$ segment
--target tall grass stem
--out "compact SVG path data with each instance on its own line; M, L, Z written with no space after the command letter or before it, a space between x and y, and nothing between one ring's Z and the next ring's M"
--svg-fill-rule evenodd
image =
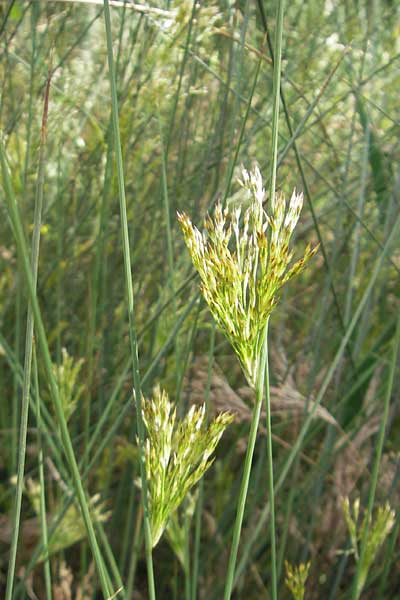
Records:
M191 595L191 600L196 600L198 592L197 588L200 562L200 546L202 522L202 516L204 501L204 481L202 477L199 484L199 489L195 515L195 534L193 560ZM207 416L209 412L209 401L210 395L212 370L214 361L215 343L215 323L213 320L211 326L210 343L208 356L207 379L205 393L205 403Z
M125 190L122 152L119 127L118 103L113 56L110 12L108 0L104 0L104 12L106 32L109 73L111 92L112 116L114 135L114 143L117 169L121 223L121 228L124 262L125 280L128 304L129 326L135 397L137 430L139 442L141 485L144 514L144 524L146 555L146 560L150 600L155 600L155 589L152 554L152 545L148 504L148 491L144 450L144 425L142 411L141 386L139 368L138 349L135 326L134 302L131 269L130 251Z
M267 326L264 333L264 338L260 368L257 380L256 397L256 401L253 410L252 418L248 441L244 467L237 508L236 520L234 526L233 537L225 585L224 600L230 600L234 584L235 570L241 531L246 501L249 482L254 451L260 417L263 398L264 386L265 362L267 355Z
M34 377L35 393L36 409L37 431L38 455L39 485L40 483L40 520L41 534L44 552L44 573L46 596L46 600L52 600L52 589L50 564L48 550L48 533L46 511L46 504L45 483L43 459L43 443L41 429L42 425L41 416L41 401L39 391L38 369L35 345L33 343L33 359Z
M271 203L275 197L277 171L278 149L279 111L280 98L281 76L282 39L283 29L284 0L278 0L275 39L274 54L273 87L272 139L271 146L271 163L270 176L269 199ZM266 371L266 407L267 429L267 452L269 483L270 521L271 565L272 591L271 589L272 600L277 600L276 545L275 522L273 469L272 444L271 417L269 386L268 347L268 323L265 334L265 350L266 354L264 358Z
M265 354L262 359L262 364L265 364L265 394L266 416L267 446L268 487L270 507L270 529L271 551L271 583L272 599L277 600L277 571L276 548L275 508L274 495L274 482L273 461L272 438L271 409L270 393L269 374L268 343L268 322L267 322L265 334L265 341L263 351Z

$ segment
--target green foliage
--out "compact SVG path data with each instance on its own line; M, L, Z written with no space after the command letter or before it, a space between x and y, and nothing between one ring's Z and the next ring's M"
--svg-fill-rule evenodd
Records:
M210 417L222 411L235 411L236 423L221 440L216 463L200 486L194 516L189 494L168 518L164 539L153 551L157 598L221 598L254 399L240 368L252 383L258 327L270 310L270 371L278 562L282 572L286 555L297 565L307 551L314 561L307 580L307 600L349 600L356 565L346 554L340 553L353 526L352 549L361 554L362 511L346 525L338 497L370 494L377 429L381 427L400 291L398 243L383 250L399 216L399 2L294 1L285 3L277 180L278 221L291 204L289 189L304 193L304 206L280 264L286 270L273 280L268 262L263 289L259 256L272 236L272 201L265 196L258 237L244 227L259 188L269 188L273 75L276 2L157 0L110 6L131 258L140 377L145 398L158 382L176 402L175 430L191 404L207 402ZM44 88L50 63L53 70L43 168L43 221L36 294L49 350L49 366L58 386L86 498L100 497L101 514L112 513L96 529L112 592L123 586L120 598L146 597L142 519L137 485L139 461L132 404L132 376L113 135L110 124L110 89L102 2L0 1L0 135L28 247L34 220ZM74 574L73 598L93 564L85 533L73 546L82 524L64 439L48 393L50 378L35 326L38 386L31 385L26 451L19 441L24 361L24 335L29 295L6 203L4 169L0 182L0 597L5 596L15 488L10 485L19 451L25 455L25 487L43 466L42 494L49 526L68 502L68 526L61 525L62 539L49 564L54 584L62 560ZM262 412L254 452L233 595L257 599L272 590L271 551L265 532L269 529L264 416ZM397 595L399 434L398 377L394 377L376 488L376 507L390 503L397 516L392 533L371 562L363 594L381 600ZM218 281L225 277L225 289L212 310L220 326L210 351L211 313L200 297L183 237L173 214L189 214ZM31 521L41 525L25 493L22 508L14 596L45 598L42 564L38 565L37 540L29 537ZM296 251L320 243L320 250L290 286L280 286L296 260ZM257 158L265 183L244 181L239 166ZM338 425L314 418L303 431L316 397ZM381 257L378 274L350 337L347 332ZM216 262L210 244L218 220L223 264ZM196 364L207 354L210 373L201 373ZM279 598L290 594L279 572ZM91 595L101 595L100 583L94 574ZM207 214L212 237L198 226ZM373 534L377 511L367 527ZM289 469L287 459L293 448L296 452Z

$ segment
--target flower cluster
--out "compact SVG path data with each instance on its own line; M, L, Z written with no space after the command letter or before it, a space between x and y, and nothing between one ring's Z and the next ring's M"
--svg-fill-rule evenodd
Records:
M370 518L368 525L368 529L364 554L360 557L359 547L366 524L366 513L361 520L361 524L359 524L360 508L360 499L356 498L352 506L347 496L342 502L342 506L344 515L349 532L353 552L357 563L362 560L360 567L360 572L357 584L356 598L359 598L366 582L368 574L379 550L392 529L394 525L396 516L395 512L387 502L382 506L378 506L375 515L374 519Z
M317 249L307 246L304 257L291 265L293 254L289 247L290 238L299 218L304 197L294 191L288 206L283 195L279 192L271 199L268 213L264 210L265 192L260 171L256 165L250 173L243 169L240 183L248 197L249 205L242 213L242 207L230 211L217 204L213 219L208 216L205 221L205 233L200 233L185 213L177 215L194 265L202 279L202 292L215 319L228 338L240 361L246 377L251 387L255 388L265 327L269 317L277 302L277 293L286 282L301 271Z
M53 365L53 370L58 386L65 417L67 421L68 421L75 411L81 396L84 390L84 386L79 383L79 377L82 366L84 362L83 359L75 359L69 355L66 349L62 347L62 362L58 366L57 364Z
M148 484L150 520L153 547L157 544L171 516L177 509L189 491L201 478L213 462L212 455L227 425L232 422L233 416L228 413L221 413L207 426L204 404L200 407L192 406L187 415L181 420L176 420L176 411L165 392L156 387L152 400L144 400L143 405L143 416L148 434L145 444L145 455Z
M309 571L311 562L305 564L303 563L297 566L293 566L285 560L285 566L286 574L285 583L288 588L292 594L293 600L303 600L305 593L305 586Z

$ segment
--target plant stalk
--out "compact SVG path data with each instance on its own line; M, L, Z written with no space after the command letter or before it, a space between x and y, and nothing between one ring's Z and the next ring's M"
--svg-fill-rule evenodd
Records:
M143 520L145 537L146 559L149 593L149 600L155 600L155 589L152 554L152 544L148 503L148 491L144 447L144 426L142 410L141 383L139 369L138 347L135 326L135 319L134 302L131 269L130 251L125 190L122 153L119 126L118 103L113 56L110 12L109 5L109 0L104 0L104 10L107 44L107 49L112 107L112 116L114 135L114 142L116 158L121 219L123 253L124 257L125 276L129 321L129 326L136 410L136 419L139 444L140 468L143 511L144 516Z
M41 401L39 393L39 386L37 360L35 346L33 343L33 356L34 376L37 426L38 460L39 479L40 489L40 522L42 542L45 556L44 561L44 573L46 596L46 600L52 600L52 594L51 573L48 549L48 533L46 511L46 504L45 483L43 457L43 443L41 430L42 426L41 411Z
M278 0L277 13L277 20L274 51L273 92L272 135L269 198L271 203L275 197L277 168L278 148L279 109L280 99L281 71L282 39L283 25L284 0ZM267 448L269 497L270 505L270 532L271 554L272 600L277 600L276 544L275 521L273 468L271 418L270 411L269 375L268 356L268 324L267 322L263 352L265 350L266 392Z
M225 585L224 600L230 600L234 583L235 569L242 525L246 500L255 445L260 417L263 398L264 386L264 380L266 368L267 348L267 324L263 333L263 342L259 369L256 386L256 400L253 412L246 454L241 486L239 496L236 518L234 526L233 537Z
M262 358L265 365L265 393L266 415L267 445L268 482L268 487L270 510L270 533L271 555L271 592L272 600L277 600L277 581L276 540L275 517L274 488L273 458L272 443L271 409L270 396L269 373L268 346L268 323L267 321L265 336L265 341L263 349L266 355Z

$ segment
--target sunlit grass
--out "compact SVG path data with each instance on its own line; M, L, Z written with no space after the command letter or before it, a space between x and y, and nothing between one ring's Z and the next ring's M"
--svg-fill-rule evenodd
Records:
M102 2L0 2L1 60L0 132L2 143L0 250L0 570L0 597L18 599L33 589L38 598L54 599L64 584L73 595L149 598L146 558L154 562L154 597L222 599L236 516L265 327L273 307L269 330L271 428L261 411L232 586L232 598L272 597L275 574L278 598L287 600L291 593L308 600L350 600L360 596L382 600L397 594L395 570L398 562L399 500L397 489L399 417L397 403L399 252L398 166L399 6L385 1L377 8L369 3L284 3L281 53L274 50L278 3L195 3L189 0L135 5L111 2L109 18ZM166 390L178 424L199 411L194 402L206 403L202 432L224 410L236 416L215 449L213 465L162 526L164 533L153 550L143 492L146 428L138 446L142 397L151 398L156 385ZM390 502L391 530L371 561L369 552L378 510ZM356 555L341 504L343 496L361 502ZM231 291L221 294L222 271L212 244L212 218L219 222ZM270 240L276 218L292 235L277 252L278 269L262 240ZM197 245L205 296L201 292L180 228L174 214L190 215L183 219L187 242ZM321 249L289 285L280 286L307 247ZM268 474L273 466L277 557L274 553ZM48 69L51 73L47 128L41 128ZM258 194L260 222L247 212L253 194ZM265 183L249 168L256 159ZM208 234L200 226L209 213ZM242 164L251 172L243 177Z

